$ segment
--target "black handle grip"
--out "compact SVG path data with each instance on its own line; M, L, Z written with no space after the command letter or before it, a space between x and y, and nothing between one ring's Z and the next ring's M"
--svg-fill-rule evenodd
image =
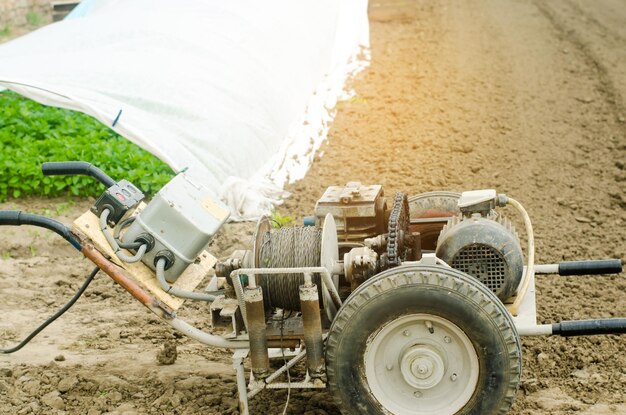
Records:
M4 211L0 211L0 226L5 225L14 226L18 226L22 225L21 218L22 211L6 210L2 210Z
M42 173L47 176L54 175L87 175L95 178L105 185L108 188L117 183L113 179L101 170L90 163L82 161L68 161L66 162L46 162L42 164Z
M552 324L553 335L570 336L600 335L602 334L626 334L626 318L615 318L613 319L581 320L573 321L564 321Z
M559 263L559 275L585 275L608 274L618 274L622 272L622 259L608 259L606 260L574 261L568 262L563 262Z
M80 251L82 247L78 239L73 235L68 227L62 223L56 220L39 215L19 211L7 210L0 210L0 226L17 226L28 225L40 227L48 229L58 234L64 238L78 250Z

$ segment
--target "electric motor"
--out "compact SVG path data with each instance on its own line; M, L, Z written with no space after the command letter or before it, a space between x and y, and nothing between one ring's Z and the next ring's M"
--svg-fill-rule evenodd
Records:
M487 286L503 301L513 296L521 280L523 272L523 255L516 232L508 220L491 211L486 217L478 213L474 213L469 216L459 215L451 218L441 232L437 244L436 255L452 267L475 277Z

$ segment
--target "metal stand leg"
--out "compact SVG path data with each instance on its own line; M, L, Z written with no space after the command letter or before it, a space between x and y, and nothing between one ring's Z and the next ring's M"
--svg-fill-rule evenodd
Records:
M233 355L233 366L236 372L236 376L238 389L239 405L240 415L249 415L246 378L245 374L244 365L243 366L244 360L248 353L247 349L242 350L237 350Z

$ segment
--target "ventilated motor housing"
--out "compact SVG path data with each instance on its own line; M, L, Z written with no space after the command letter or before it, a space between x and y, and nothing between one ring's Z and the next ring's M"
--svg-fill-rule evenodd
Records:
M509 221L492 211L486 218L475 212L470 217L459 215L451 218L441 232L437 242L436 255L452 267L475 277L485 284L503 301L513 296L521 280L523 272L523 255L517 235Z

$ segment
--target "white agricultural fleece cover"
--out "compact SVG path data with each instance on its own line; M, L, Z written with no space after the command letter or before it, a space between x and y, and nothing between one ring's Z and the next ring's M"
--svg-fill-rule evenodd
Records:
M0 46L0 85L41 103L76 110L91 115L120 134L163 160L176 171L185 170L230 206L233 220L252 219L266 213L285 196L283 186L304 176L317 150L326 137L337 100L350 95L345 89L346 80L366 66L369 60L369 32L367 16L367 0L243 0L221 1L199 0L90 0L90 9L83 15L52 24Z

